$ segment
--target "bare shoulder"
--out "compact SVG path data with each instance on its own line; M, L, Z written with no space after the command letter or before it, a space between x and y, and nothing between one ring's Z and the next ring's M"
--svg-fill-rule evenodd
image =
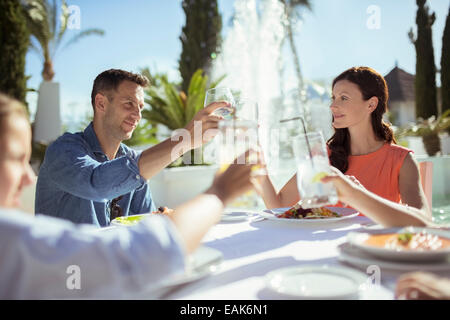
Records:
M400 172L401 176L403 174L410 174L417 173L418 175L419 169L418 164L417 162L411 154L411 153L408 152L403 162Z
M399 186L402 202L411 206L419 209L424 211L424 215L428 217L428 208L426 204L426 200L424 192L421 185L419 169L418 163L409 152L405 158L400 170L399 181Z

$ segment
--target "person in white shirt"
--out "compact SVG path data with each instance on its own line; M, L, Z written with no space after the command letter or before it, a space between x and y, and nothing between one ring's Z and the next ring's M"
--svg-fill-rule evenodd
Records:
M147 292L147 297L156 297L161 284L171 276L184 271L186 255L194 251L209 228L219 221L225 205L235 197L246 192L252 188L254 182L251 176L251 164L233 164L222 174L217 174L210 188L202 194L176 208L172 216L152 215L135 226L99 232L97 227L86 225L76 225L67 221L45 216L32 216L17 210L22 189L36 179L29 163L31 152L31 129L23 105L17 101L0 94L0 291L0 299L44 299L129 298Z

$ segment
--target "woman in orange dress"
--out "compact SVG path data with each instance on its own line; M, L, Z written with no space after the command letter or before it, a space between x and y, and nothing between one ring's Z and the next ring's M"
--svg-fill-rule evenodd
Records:
M396 144L392 129L384 122L382 118L387 109L388 89L384 78L376 71L367 67L354 67L345 71L334 79L332 86L332 102L330 107L333 118L334 135L327 141L330 163L341 172L362 188L365 195L370 195L370 201L352 205L354 196L345 199L346 204L350 205L378 223L388 226L401 225L425 225L424 219L429 221L431 216L421 184L418 166L411 154L412 151ZM297 173L277 193L269 177L262 178L262 187L259 192L268 208L285 207L293 206L301 199L297 187ZM394 214L390 210L379 212L370 208L373 200L380 201L401 211ZM338 196L342 195L339 189L341 185L348 187L342 177L336 174L334 178L329 178L338 188ZM352 188L357 186L350 184ZM344 201L341 196L339 200Z

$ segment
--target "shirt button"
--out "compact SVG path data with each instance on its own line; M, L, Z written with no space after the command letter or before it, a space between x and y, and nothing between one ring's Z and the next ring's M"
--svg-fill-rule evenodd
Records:
M136 179L138 179L139 181L140 177L139 175L138 175L136 175Z

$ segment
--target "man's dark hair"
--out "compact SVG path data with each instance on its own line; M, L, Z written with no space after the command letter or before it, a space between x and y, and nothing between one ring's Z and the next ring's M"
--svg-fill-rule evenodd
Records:
M149 85L149 81L147 77L141 75L118 69L109 69L99 74L94 81L93 87L91 95L91 102L95 112L95 98L98 93L106 94L106 92L113 90L115 91L122 82L126 80L131 81L145 88Z

